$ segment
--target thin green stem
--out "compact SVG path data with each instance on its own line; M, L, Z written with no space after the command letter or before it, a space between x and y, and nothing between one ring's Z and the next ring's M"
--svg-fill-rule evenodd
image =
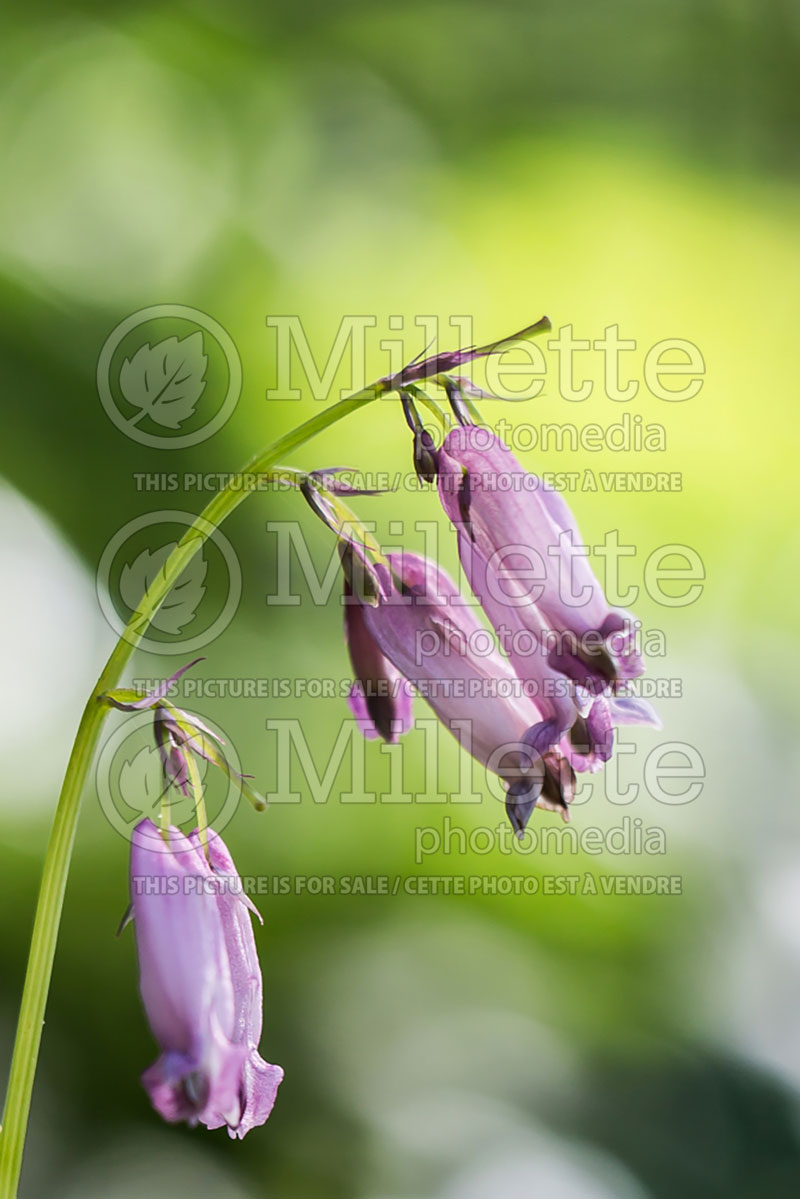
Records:
M185 758L197 821L197 826L199 837L206 859L209 860L208 837L208 821L204 790L196 758L190 751Z
M0 1144L0 1199L16 1199L37 1061L65 891L83 789L108 707L98 701L100 696L117 685L123 669L168 592L210 534L252 492L236 485L235 476L211 501L182 538L144 596L110 656L86 705L70 756L46 852L8 1084ZM242 475L258 475L269 470L285 456L322 431L376 399L385 390L379 383L340 401L292 430L250 460L242 469Z

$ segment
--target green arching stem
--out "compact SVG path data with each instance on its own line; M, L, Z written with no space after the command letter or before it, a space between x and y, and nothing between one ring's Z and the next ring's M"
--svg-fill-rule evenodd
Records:
M122 671L158 609L178 577L213 529L219 526L251 492L234 484L235 478L216 494L179 542L145 595L111 654L84 709L69 760L46 852L9 1077L0 1142L0 1199L16 1199L38 1055L64 897L83 789L108 707L98 699L117 685ZM322 431L379 397L386 389L384 384L376 384L340 401L295 428L254 457L242 468L241 475L263 474L284 457Z

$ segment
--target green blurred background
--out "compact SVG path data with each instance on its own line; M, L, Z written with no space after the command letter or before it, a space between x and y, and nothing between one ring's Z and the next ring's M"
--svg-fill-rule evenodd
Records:
M113 937L127 898L127 848L89 790L79 830L48 1012L22 1194L70 1199L180 1196L393 1199L680 1197L771 1199L796 1194L800 1179L798 985L800 981L800 822L794 806L797 532L785 477L792 478L800 185L797 135L800 15L784 0L432 3L362 0L331 4L186 2L182 4L10 4L4 13L0 63L0 302L4 396L0 504L4 549L0 1041L10 1049L47 829L80 709L114 640L98 609L93 580L105 544L131 518L166 507L198 511L207 496L139 492L133 472L234 470L258 447L320 408L313 400L267 402L277 369L268 315L298 313L323 359L344 313L377 316L366 375L387 370L377 342L391 316L469 314L482 341L547 314L592 339L614 322L644 350L661 338L690 338L708 364L704 389L688 403L664 403L642 388L626 409L666 428L664 453L525 454L530 468L682 471L681 492L572 496L587 541L613 529L641 550L627 578L640 583L643 558L662 543L688 543L704 558L708 582L698 604L668 609L643 596L636 613L667 636L668 654L650 673L683 680L683 698L659 702L665 730L640 734L625 775L641 782L645 753L666 740L686 740L701 752L708 775L700 798L685 806L660 805L643 793L626 809L596 797L573 813L578 827L636 817L666 830L666 855L592 858L439 854L414 863L415 828L497 826L500 805L341 804L346 764L328 803L278 804L259 817L242 805L225 833L242 873L271 875L632 873L682 875L682 896L271 896L260 899L266 1003L263 1053L287 1071L271 1121L238 1145L222 1134L160 1126L137 1079L155 1054L138 1001L133 936ZM104 415L95 388L96 358L109 332L132 311L167 301L202 308L230 332L244 364L243 397L221 433L192 449L150 450L125 437ZM252 497L225 527L243 567L243 597L235 620L205 652L208 678L345 676L338 606L268 607L276 569L266 520L300 519L321 570L331 550L324 531L290 495ZM296 716L320 764L344 715L341 700L202 700L195 708L224 727L262 790L275 787L275 740L265 721ZM397 407L382 403L299 450L292 464L408 469L409 442ZM570 406L550 379L540 399L507 410L513 420L611 424L624 407L601 396ZM365 498L359 509L368 519L441 520L434 495ZM130 677L159 677L187 659L138 654ZM411 789L422 787L423 733L406 744ZM388 774L374 743L366 756L374 790ZM457 777L458 752L442 752L443 790ZM640 352L626 358L626 377L641 375ZM600 378L597 356L585 354L585 374ZM408 357L423 348L412 328Z

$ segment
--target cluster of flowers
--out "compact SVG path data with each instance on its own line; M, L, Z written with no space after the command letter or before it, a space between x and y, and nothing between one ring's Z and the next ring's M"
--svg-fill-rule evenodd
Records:
M660 725L651 705L624 692L645 668L635 642L635 623L629 613L609 607L565 499L538 479L531 486L497 486L500 479L522 480L526 473L506 445L488 429L474 422L464 404L465 380L445 380L459 424L448 432L439 450L420 422L410 393L401 393L415 438L415 461L420 477L437 485L441 504L455 531L462 571L488 622L510 651L505 657L496 646L485 653L486 629L470 601L439 564L410 553L381 555L353 522L344 519L334 476L326 476L327 502L314 495L313 506L339 537L345 577L345 631L355 678L350 705L365 735L392 741L410 728L413 691L423 695L441 722L479 762L502 779L506 789L506 810L513 829L521 836L535 806L558 811L567 820L577 772L598 770L612 755L615 724Z
M473 756L504 781L509 822L521 836L536 805L568 815L577 771L597 770L612 754L615 723L659 723L649 704L624 695L625 683L643 672L628 613L610 609L590 567L569 509L559 494L528 477L505 444L480 424L473 400L483 394L452 371L462 363L549 325L543 321L508 340L420 361L377 384L377 393L398 392L413 436L415 468L421 480L434 485L456 534L463 572L489 624L511 647L507 657L494 646L479 654L488 632L469 599L438 564L409 553L383 555L340 497L358 493L337 480L337 470L296 475L300 492L337 536L344 577L346 638L355 677L349 703L365 735L392 741L410 728L413 691L424 694L437 716ZM195 756L232 774L218 739L206 726L168 701L172 684L192 662L147 695L118 689L102 699L122 711L151 709L166 785L194 795L199 826L187 836L169 822L169 803L162 803L161 827L143 819L132 837L130 910L136 934L142 1000L161 1055L142 1077L154 1107L166 1120L226 1128L239 1139L269 1116L284 1071L260 1058L262 982L247 899L226 846L207 828ZM439 448L420 420L417 405L437 407L417 384L432 378L448 397L455 420ZM265 805L242 776L236 782L257 808Z

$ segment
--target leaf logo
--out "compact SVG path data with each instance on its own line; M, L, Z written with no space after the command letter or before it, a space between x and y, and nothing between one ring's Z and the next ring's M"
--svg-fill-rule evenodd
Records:
M205 582L208 564L201 549L191 560L178 578L150 623L162 633L178 635L195 616L206 591ZM152 551L145 549L130 563L123 566L120 576L119 585L120 598L132 613L137 612L143 595L163 570L167 559L178 543L172 542Z
M136 819L145 816L157 822L159 817L162 800L168 793L171 820L179 824L191 818L193 811L193 801L191 796L185 797L169 785L165 779L160 755L156 746L145 745L121 764L118 781L120 799L137 814ZM201 759L196 759L199 775L202 782L207 772L207 763Z
M198 330L182 339L172 336L153 345L146 343L129 359L125 359L120 370L119 385L124 398L138 411L127 423L129 427L136 426L146 415L160 427L178 430L183 422L193 414L206 385L205 374L209 360L204 352L203 333Z
M162 798L166 791L167 785L164 779L159 755L156 747L144 746L131 758L123 762L119 775L118 786L121 799L139 815L152 816L158 812Z

